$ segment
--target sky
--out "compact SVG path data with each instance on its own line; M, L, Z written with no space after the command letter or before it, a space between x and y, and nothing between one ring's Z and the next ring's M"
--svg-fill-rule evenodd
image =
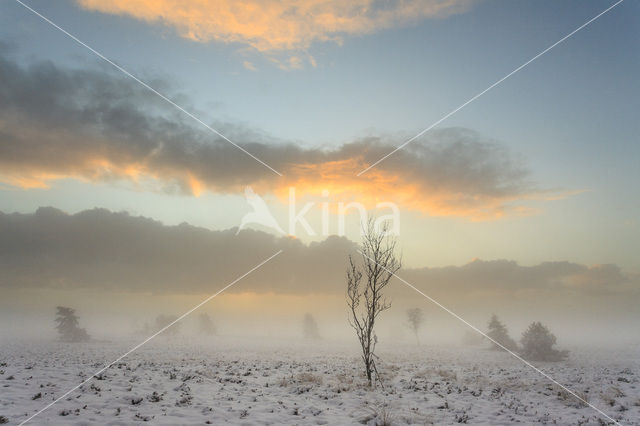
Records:
M532 292L543 301L557 286L558 307L579 293L585 313L601 293L611 297L610 313L638 300L640 239L639 154L640 4L623 2L364 174L357 174L614 3L602 1L418 0L382 2L363 0L348 2L308 0L186 3L172 0L145 2L79 0L52 2L33 0L24 3L167 98L161 98L17 2L0 3L0 200L3 268L9 272L0 285L17 300L25 300L20 291L100 287L118 292L207 293L211 274L221 283L268 256L269 249L290 248L289 262L310 268L316 258L310 253L323 247L317 281L309 280L303 269L263 278L272 294L292 295L311 285L318 294L339 294L346 256L360 239L356 210L347 216L344 235L337 236L339 203L360 202L375 216L391 212L375 205L382 202L398 206L399 242L407 274L437 292L452 287L452 296L480 290L492 301ZM261 225L235 234L251 205L245 197L247 187L262 198L289 238ZM306 215L315 235L299 224L292 232L286 225L291 216L290 188L296 188L296 213L307 201L316 203ZM322 232L323 203L327 204L328 232ZM140 245L126 239L129 233L141 232ZM246 288L251 294L264 292L254 283ZM185 240L176 252L174 239ZM228 260L234 251L243 261Z

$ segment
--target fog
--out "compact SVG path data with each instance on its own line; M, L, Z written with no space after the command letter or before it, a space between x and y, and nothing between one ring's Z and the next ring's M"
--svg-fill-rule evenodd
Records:
M354 339L347 321L344 278L349 254L357 257L357 242L335 236L308 245L292 238L277 238L264 232L245 230L236 235L236 229L212 231L187 225L169 226L144 218L98 209L71 215L49 207L30 214L0 214L1 313L3 338L55 338L53 323L56 305L75 308L81 324L96 339L115 339L137 336L143 339L159 314L179 316L281 249L283 253L241 280L182 321L180 335L196 336L197 313L207 312L217 325L219 335L252 338L302 338L302 319L307 312L314 316L325 341ZM475 260L464 265L434 268L401 269L397 275L483 331L493 312L503 320L516 340L531 321L542 321L558 336L560 343L627 344L638 341L636 326L640 313L638 276L624 271L615 265L581 265L567 261L525 266L509 260ZM393 279L385 293L393 307L381 314L377 332L381 341L409 341L413 338L406 324L406 309L421 308L427 318L420 339L426 344L459 343L469 327L398 279Z
M57 336L54 326L55 306L73 307L80 320L80 326L87 329L92 338L100 340L143 340L155 332L154 322L160 314L178 317L203 300L207 295L108 294L101 292L59 290L5 291L2 303L2 339L18 340L31 339L56 340ZM348 323L345 299L337 295L293 296L267 294L244 293L235 295L220 295L179 322L178 338L215 342L218 338L303 340L303 317L308 312L316 319L323 342L356 343L355 335ZM472 306L453 303L448 306L468 322L485 332L490 315L495 312L507 326L512 337L518 340L528 324L534 321L540 321L547 325L557 337L560 345L597 345L604 344L621 347L640 344L636 328L637 318L624 315L591 315L587 312L555 310L548 308L523 310L523 303L486 306L480 304ZM407 323L406 309L418 307L425 313L425 322L419 333L422 345L462 344L466 332L477 333L436 305L421 297L392 296L392 307L381 315L376 329L381 344L414 343L414 337ZM202 336L198 329L198 315L205 312L211 317L217 328L216 336ZM157 339L173 339L177 337L161 335ZM396 281L393 286L403 285Z

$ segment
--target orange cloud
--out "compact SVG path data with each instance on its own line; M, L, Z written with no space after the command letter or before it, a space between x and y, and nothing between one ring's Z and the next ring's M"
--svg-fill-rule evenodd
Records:
M522 205L523 201L566 197L569 193L562 194L536 190L523 181L522 172L497 148L480 140L478 135L459 129L445 129L436 134L446 142L426 144L417 141L360 177L357 173L392 149L391 145L373 141L348 144L330 151L304 150L290 146L253 144L253 149L285 175L280 178L224 141L219 145L194 143L198 133L179 132L180 139L162 139L167 137L161 131L152 139L153 143L128 139L126 144L118 139L119 133L113 133L113 139L103 137L109 132L105 127L101 136L80 138L65 131L59 133L33 122L25 128L17 122L0 121L0 131L19 134L15 140L7 139L0 151L8 154L0 157L0 181L25 189L47 188L52 181L71 178L92 182L124 181L132 183L136 189L186 194L198 196L207 191L218 193L241 193L248 184L260 195L273 193L283 202L288 202L289 188L294 186L297 199L310 198L328 200L334 213L343 205L356 201L371 210L380 202L394 202L398 207L431 215L464 217L474 221L498 219L507 215L527 215L533 212L531 208ZM81 128L76 131L81 134L87 130Z
M202 181L191 173L187 171L166 169L162 171L154 170L147 165L136 162L117 164L109 159L104 158L100 159L84 159L70 168L46 166L42 167L35 166L26 168L13 169L5 166L0 167L0 182L22 189L49 189L51 183L63 179L75 179L86 182L125 181L132 183L136 188L144 190L155 190L159 189L164 191L185 193L198 197L207 189L218 193L219 189ZM178 187L171 191L172 186Z
M280 177L226 141L194 127L174 116L158 114L156 100L130 80L119 80L101 71L81 71L60 69L49 63L26 68L0 57L0 74L11 77L0 81L3 100L0 104L0 181L24 188L45 188L52 180L74 178L91 182L128 181L137 189L196 195L206 190L218 193L241 193L248 184L259 194L274 193L284 201L288 201L288 187L295 186L298 197L312 196L320 198L326 189L333 203L357 201L372 209L380 202L392 202L403 208L440 216L456 216L479 220L495 219L510 214L531 214L524 202L533 199L548 199L555 194L538 190L529 181L529 172L505 147L468 129L454 128L433 130L359 177L358 172L388 154L399 141L368 138L328 149L311 149L285 143L248 131L241 132L235 141L285 176ZM234 126L219 127L227 134Z
M543 199L547 196L542 192L533 192L501 195L497 194L477 194L470 188L465 192L463 187L458 190L439 189L429 180L413 180L405 174L379 168L370 170L365 176L359 177L355 174L367 165L362 158L355 157L342 160L300 164L291 164L286 168L281 168L285 177L247 181L239 185L223 186L194 170L177 166L167 167L160 170L151 163L135 162L117 164L110 159L92 157L84 159L63 171L56 167L33 167L10 171L6 166L0 173L0 181L25 189L48 188L52 181L68 178L74 178L90 182L111 181L116 180L132 182L140 189L160 189L165 191L173 185L182 193L198 196L207 190L216 193L240 193L246 184L253 186L254 190L262 195L273 193L284 203L288 202L289 188L295 188L297 199L314 198L329 201L333 212L337 212L341 202L344 207L351 202L361 203L368 209L373 209L380 202L392 202L402 208L435 216L448 216L465 217L474 221L494 220L508 215L525 215L531 213L531 209L518 205L518 201L535 198Z
M405 209L416 211L435 216L450 216L465 217L475 221L493 220L501 218L508 214L513 215L527 215L532 213L533 209L516 204L525 199L543 199L543 192L533 191L527 193L511 194L476 194L472 188L455 190L438 188L436 184L427 180L414 180L405 173L386 170L382 167L372 169L365 175L360 176L356 174L368 165L363 159L351 158L350 159L312 164L293 165L287 172L281 184L272 191L284 202L288 200L289 188L295 188L297 197L321 197L329 202L333 209L339 208L338 203L345 205L351 202L361 203L368 209L374 209L378 203L392 202Z
M305 50L315 41L330 41L341 43L343 35L354 35L367 34L384 29L408 24L428 18L443 17L466 11L473 0L398 0L386 2L381 7L375 0L246 0L242 1L222 0L183 1L179 0L110 0L77 0L80 6L89 10L118 15L127 15L150 23L161 23L171 26L183 37L200 42L215 41L247 44L260 51L293 50Z

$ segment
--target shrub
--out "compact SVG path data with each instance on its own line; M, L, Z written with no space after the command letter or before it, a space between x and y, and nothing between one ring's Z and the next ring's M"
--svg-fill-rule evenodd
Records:
M69 342L82 342L90 340L90 337L84 328L79 328L79 320L74 309L66 307L58 306L55 319L56 327L62 341Z
M565 359L568 355L568 351L560 351L553 348L556 343L556 336L550 332L548 328L539 322L532 322L522 336L521 342L522 344L522 355L529 360L540 361L559 361Z
M506 348L507 349L513 351L517 350L517 345L515 341L509 336L508 331L506 327L498 318L494 313L491 318L488 325L488 330L487 334L493 341L493 349L498 350ZM494 343L497 342L498 344ZM502 345L503 347L499 346Z

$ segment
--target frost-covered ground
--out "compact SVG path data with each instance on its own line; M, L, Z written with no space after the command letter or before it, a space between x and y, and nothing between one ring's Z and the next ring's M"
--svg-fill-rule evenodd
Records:
M481 348L412 346L383 347L379 350L385 387L372 390L365 386L356 346L288 341L270 342L244 342L228 338L213 338L207 344L170 340L159 337L34 419L31 424L129 424L148 421L157 424L386 424L450 424L459 422L473 424L551 423L556 424L600 424L601 417L592 408L584 406L540 375L509 355ZM8 341L0 349L0 415L10 423L18 423L127 350L135 341L102 342L68 345L57 343L12 343ZM637 347L622 351L604 348L597 351L573 350L568 361L560 363L539 363L539 367L623 424L640 424L640 364Z

